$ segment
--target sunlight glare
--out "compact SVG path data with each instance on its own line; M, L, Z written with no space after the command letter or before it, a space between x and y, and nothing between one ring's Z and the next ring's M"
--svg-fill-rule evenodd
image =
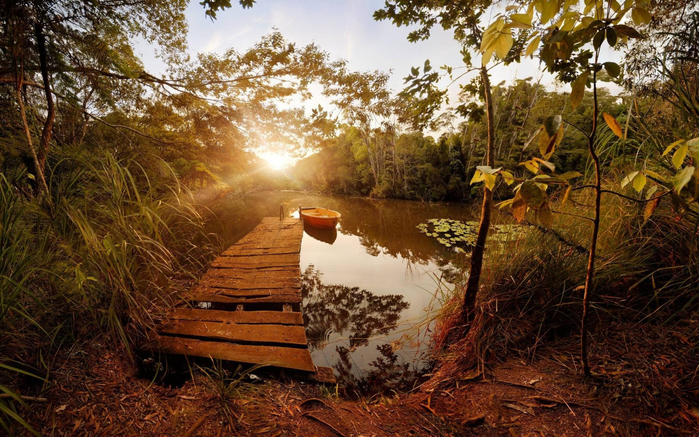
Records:
M261 158L265 160L272 169L278 170L291 165L297 160L286 154L281 154L269 151L265 151L258 154Z

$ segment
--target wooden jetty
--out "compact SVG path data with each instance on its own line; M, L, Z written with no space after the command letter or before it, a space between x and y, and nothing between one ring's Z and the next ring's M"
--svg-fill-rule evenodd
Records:
M308 373L320 382L334 382L333 369L314 366L308 349L301 308L300 251L303 234L302 220L290 218L283 219L268 217L242 239L222 253L212 264L211 268L184 298L182 303L174 307L156 327L156 334L143 348L152 352L213 358L251 364L263 364Z

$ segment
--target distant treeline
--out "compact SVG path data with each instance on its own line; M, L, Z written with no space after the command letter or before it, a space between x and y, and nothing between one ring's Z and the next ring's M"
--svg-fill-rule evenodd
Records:
M469 119L454 129L449 129L436 140L432 136L413 131L399 132L395 125L385 123L380 127L369 131L352 126L345 126L338 135L325 143L319 152L300 161L293 170L293 175L299 188L335 194L357 194L378 197L429 200L468 200L482 189L477 186L471 187L470 181L476 168L484 160L487 131L481 108L474 104ZM547 91L544 86L527 78L508 85L503 82L492 90L496 112L496 162L516 174L524 173L524 167L517 165L537 153L537 143L527 144L530 137L551 113L562 113L567 121L583 129L588 129L591 122L591 95L586 95L583 103L574 110L570 108L568 93ZM584 168L586 164L587 140L580 132L567 125L564 138L553 161L560 172ZM602 111L618 116L628 104L604 89L599 92Z

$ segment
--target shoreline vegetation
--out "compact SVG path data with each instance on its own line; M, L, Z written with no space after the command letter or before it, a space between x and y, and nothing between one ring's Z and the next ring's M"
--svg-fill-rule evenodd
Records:
M495 11L493 1L428 2L388 0L373 18L411 27L410 41L427 40L434 25L453 32L464 49L464 68L478 74L449 108L441 79L455 79L454 65L437 72L427 60L411 71L402 92L388 90L386 72L357 72L315 45L299 46L273 31L247 50L187 56L185 2L146 0L127 2L79 2L54 0L5 2L0 5L0 334L0 435L267 435L572 435L699 435L699 76L699 13L696 2L526 0ZM406 371L384 386L316 385L267 368L246 368L213 360L159 359L137 352L155 323L245 226L243 211L224 223L222 211L244 194L270 190L310 190L330 195L353 195L427 202L452 201L483 210L478 226L440 217L413 231L434 234L448 250L459 241L467 258L475 244L479 258L456 273L455 288L442 295L430 346L430 372L415 380ZM566 90L551 91L531 78L491 85L491 70L532 57ZM272 171L253 151L269 145L289 147L302 145L317 152L281 171ZM133 49L138 36L155 45L170 70L162 78L148 73ZM335 108L289 108L289 98L308 99L318 88ZM205 0L200 5L212 20L231 9L230 2ZM505 221L501 236L491 233L490 211ZM610 81L626 90L615 97L603 88ZM623 62L603 58L616 50ZM240 7L255 7L253 0L239 0Z

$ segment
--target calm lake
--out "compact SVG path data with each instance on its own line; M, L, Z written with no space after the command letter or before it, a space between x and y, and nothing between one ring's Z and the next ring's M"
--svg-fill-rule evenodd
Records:
M471 208L462 204L430 204L413 201L331 197L295 192L263 192L250 195L226 198L214 209L221 222L221 232L226 246L233 244L257 225L263 216L279 216L282 203L286 215L298 217L298 206L321 206L341 212L342 218L335 232L306 227L302 241L301 258L303 309L310 349L316 365L333 367L340 380L348 386L362 387L380 381L385 384L393 379L396 384L419 371L425 364L423 353L430 336L429 327L424 324L429 312L438 309L439 299L434 296L440 286L445 290L453 288L454 278L458 277L455 265L463 262L464 255L455 253L419 231L416 226L432 218L448 218L465 221L473 220ZM405 333L412 334L410 341L405 341Z

